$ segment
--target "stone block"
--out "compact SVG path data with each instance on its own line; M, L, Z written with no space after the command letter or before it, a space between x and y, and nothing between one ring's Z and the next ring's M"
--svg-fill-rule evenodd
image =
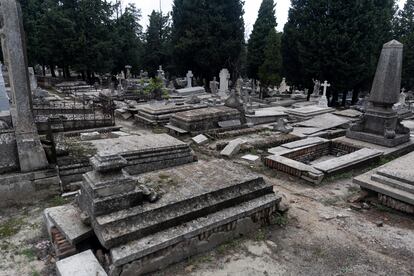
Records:
M240 150L241 149L241 145L245 143L245 141L241 139L234 139L236 140L232 140L221 152L220 155L227 157L231 157L237 154Z
M108 276L108 275L103 268L94 255L91 250L89 250L78 254L59 261L56 264L57 275L60 276Z
M70 244L75 245L84 240L92 236L93 236L93 229L83 223L80 217L81 211L76 207L72 205L66 205L45 209L45 214L52 224L59 229L60 232L64 235L66 239Z
M81 140L84 141L89 141L94 140L101 139L101 134L98 132L89 132L85 133L81 133L80 136Z
M199 145L202 145L208 143L209 139L204 135L201 134L192 138L193 142L194 142Z

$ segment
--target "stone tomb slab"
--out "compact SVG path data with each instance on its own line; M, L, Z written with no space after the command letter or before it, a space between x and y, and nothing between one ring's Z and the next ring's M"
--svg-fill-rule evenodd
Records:
M308 127L313 128L303 134L310 135L311 135L324 130L341 127L343 126L347 126L352 120L331 114L324 114L316 116L315 117L309 120L295 124L298 126L304 127ZM313 129L314 127L316 130Z
M414 175L412 169L412 165L414 161L414 153L410 153L408 154L380 167L354 178L354 183L355 183L366 189L371 190L401 202L414 206Z
M56 264L57 268L57 275L60 276L108 276L107 274L94 255L91 250L89 250L67 258L57 262Z
M304 107L295 109L287 109L285 112L294 117L296 117L300 119L309 119L318 115L334 112L336 110L332 108L325 108L317 106L308 106Z
M59 230L65 237L70 244L75 245L80 242L92 236L93 234L93 229L85 225L82 221L80 217L80 210L76 207L72 205L65 205L46 209L45 213L53 224L55 226L59 229Z
M313 165L313 167L325 173L329 173L363 162L383 155L382 151L370 149L365 148L349 154L333 159L318 163Z

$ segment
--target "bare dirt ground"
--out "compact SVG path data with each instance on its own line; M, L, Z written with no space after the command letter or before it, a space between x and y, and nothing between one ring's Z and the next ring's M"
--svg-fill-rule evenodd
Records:
M265 176L266 180L274 184L276 191L283 195L285 201L290 207L286 217L279 217L276 224L251 235L221 246L212 252L189 259L154 275L234 276L285 275L414 275L414 217L403 214L375 204L366 205L360 209L351 209L347 199L359 192L359 188L352 183L350 174L327 181L321 186L313 187L295 178L268 170L259 165L251 169ZM51 254L47 236L43 230L42 210L48 206L62 204L61 200L55 199L48 202L26 207L0 210L0 276L28 275L32 276L43 275L54 275L54 259Z

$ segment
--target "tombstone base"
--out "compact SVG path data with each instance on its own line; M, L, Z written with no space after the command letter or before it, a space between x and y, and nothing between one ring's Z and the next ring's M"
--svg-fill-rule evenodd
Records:
M44 150L39 139L37 135L33 135L32 133L22 133L18 134L16 131L16 139L18 151L19 158L20 168L22 172L30 172L44 169L49 166Z
M373 106L372 108L368 109L361 121L353 126L349 129L346 136L349 138L363 141L387 147L394 147L406 143L410 140L410 130L402 125L397 113L393 110L391 106Z

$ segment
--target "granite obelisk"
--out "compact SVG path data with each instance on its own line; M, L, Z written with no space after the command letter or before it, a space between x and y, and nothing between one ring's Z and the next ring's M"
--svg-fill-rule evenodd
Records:
M373 84L369 101L370 103L364 116L361 121L351 127L347 133L347 137L372 143L388 147L394 147L407 142L410 140L410 130L402 125L397 113L393 107L399 100L401 85L401 78L403 59L403 44L395 40L392 40L384 45L382 50Z
M1 0L0 5L0 29L4 59L8 69L12 94L12 99L11 112L17 145L21 172L27 172L39 170L48 167L48 162L37 131L32 111L31 98L31 94L24 37L23 24L20 5L16 0Z

